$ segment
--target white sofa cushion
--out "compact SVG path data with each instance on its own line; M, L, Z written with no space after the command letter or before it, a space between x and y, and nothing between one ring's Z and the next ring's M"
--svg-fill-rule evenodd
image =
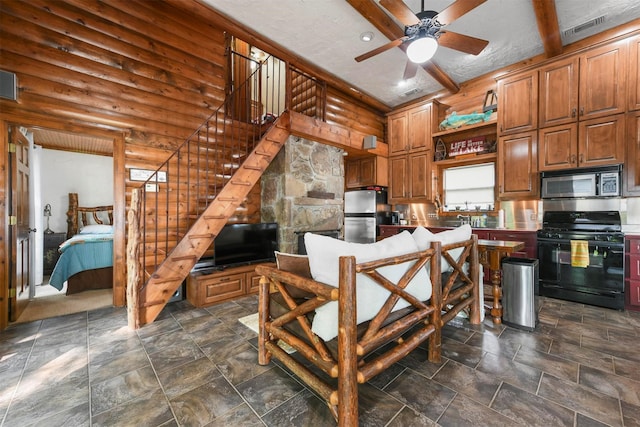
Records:
M439 241L443 246L467 240L471 238L472 230L470 225L466 224L450 230L446 230L435 234L421 226L416 227L412 235L417 245L420 250L425 250L430 247L433 241ZM460 248L449 251L449 252L456 262L463 253L464 248ZM453 267L442 257L441 264L441 272L453 271Z
M353 255L358 263L407 254L419 251L414 239L408 231L400 233L377 242L368 244L352 243L325 236L309 233L305 234L305 245L308 256L311 273L315 280L335 287L339 287L339 257ZM363 274L358 274L356 280L357 322L359 324L373 318L378 312L386 300L390 293ZM332 301L318 308L312 324L312 331L325 340L331 340L337 336L338 326L338 306L337 301ZM421 301L426 301L431 297L432 287L428 271L423 267L405 289L409 293ZM379 268L378 272L393 283L397 283L402 276L415 262L413 261ZM394 311L409 306L407 301L400 299L394 307Z

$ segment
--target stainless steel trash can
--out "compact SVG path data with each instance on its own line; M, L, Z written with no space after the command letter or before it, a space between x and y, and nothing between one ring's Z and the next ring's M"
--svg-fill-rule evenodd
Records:
M502 289L503 323L522 329L534 330L538 321L538 259L508 257L503 259L502 264Z

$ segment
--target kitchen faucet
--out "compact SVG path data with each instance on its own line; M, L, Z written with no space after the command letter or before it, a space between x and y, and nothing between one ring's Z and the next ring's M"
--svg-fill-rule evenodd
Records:
M470 224L471 218L471 216L469 215L463 215L459 214L458 213L457 218L460 219L460 225Z

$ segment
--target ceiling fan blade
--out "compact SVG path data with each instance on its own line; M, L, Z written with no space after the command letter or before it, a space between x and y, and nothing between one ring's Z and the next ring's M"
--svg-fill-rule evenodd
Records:
M404 70L403 80L407 80L412 79L416 75L418 67L418 64L408 60L406 63L405 72Z
M439 45L466 53L476 55L482 52L489 42L485 40L449 31L441 31L438 40Z
M456 0L455 2L439 13L435 17L439 23L443 25L447 25L451 23L468 12L484 3L487 0Z
M363 61L381 53L391 49L400 45L406 40L406 36L401 38L397 39L370 51L359 56L354 59L358 62Z
M408 26L416 25L420 23L420 21L412 10L401 0L381 0L379 4L386 9L402 23L403 25Z

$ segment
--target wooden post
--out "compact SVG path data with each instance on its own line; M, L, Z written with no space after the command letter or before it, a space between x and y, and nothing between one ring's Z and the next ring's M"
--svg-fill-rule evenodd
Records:
M259 286L259 292L258 315L259 319L258 350L258 363L261 365L267 365L270 361L271 355L267 350L265 345L269 338L266 328L266 322L270 320L269 308L270 288L270 283L269 278L263 275L260 279Z
M340 285L338 303L339 307L338 318L338 352L340 356L338 366L338 426L358 426L358 412L357 353L356 349L357 339L356 265L356 257L349 257L340 257L339 266L339 281Z
M469 259L470 270L469 268L471 278L477 286L474 286L472 291L473 297L473 301L470 308L470 324L481 324L481 310L484 310L484 307L480 305L480 292L483 292L483 286L482 279L479 275L478 243L477 235L472 235L473 243Z
M140 325L139 304L138 293L140 286L141 270L139 257L140 229L140 212L141 206L140 189L132 189L131 204L128 214L128 234L126 254L127 264L127 287L126 291L127 303L128 325L131 329L139 329Z
M443 301L442 292L441 259L441 242L435 241L431 243L431 248L435 251L432 255L430 261L430 270L432 286L431 304L435 309L431 316L431 322L435 327L434 332L429 336L428 353L428 361L438 363L441 361L441 331L443 324L441 316Z

